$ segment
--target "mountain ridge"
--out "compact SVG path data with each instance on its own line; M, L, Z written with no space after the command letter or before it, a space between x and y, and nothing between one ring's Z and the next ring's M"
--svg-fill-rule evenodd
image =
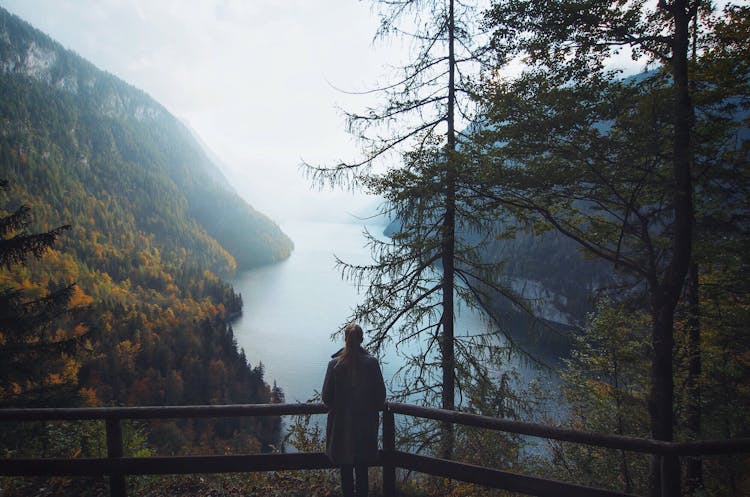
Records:
M3 77L26 77L52 90L57 90L71 97L79 115L86 114L98 120L98 125L116 127L121 134L135 135L140 141L123 147L122 140L117 145L123 158L146 166L147 170L165 174L174 185L186 195L190 213L210 236L214 238L233 255L240 268L247 268L283 259L289 255L293 245L274 222L254 209L234 191L220 169L212 160L189 128L145 92L96 67L72 51L64 47L16 16L1 10L3 23L0 29L0 66ZM221 207L232 208L243 213L232 216L233 227L225 223L219 230L216 226L215 210ZM77 162L87 162L88 155L72 128L66 148L78 152ZM247 248L237 240L257 231L257 237L247 241ZM146 136L137 129L147 127L151 130Z

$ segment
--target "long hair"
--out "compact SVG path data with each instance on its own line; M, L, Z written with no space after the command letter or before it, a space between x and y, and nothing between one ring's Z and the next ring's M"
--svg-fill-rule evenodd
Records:
M338 358L337 365L343 365L348 364L352 378L356 377L356 371L359 359L359 350L363 340L363 330L358 324L350 323L344 328L345 342L345 346L343 351L339 354Z

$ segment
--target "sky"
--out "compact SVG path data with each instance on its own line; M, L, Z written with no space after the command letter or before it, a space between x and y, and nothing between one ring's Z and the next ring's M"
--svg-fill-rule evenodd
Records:
M408 59L408 50L398 41L372 43L379 21L368 0L0 0L0 5L106 71L147 92L196 132L205 146L216 156L232 185L251 205L281 224L300 219L339 221L375 214L377 199L350 192L319 190L301 173L300 163L331 165L361 157L356 143L346 132L342 110L359 111L378 102L377 95L354 95L346 92L361 92L393 80L393 68ZM635 72L626 54L619 58Z
M376 200L347 192L318 191L299 171L300 162L329 165L357 157L358 147L346 132L342 110L363 110L373 97L350 95L340 90L359 91L373 88L403 56L403 50L393 45L372 43L379 19L370 9L370 1L347 0L0 0L0 4L100 68L147 92L180 119L191 127L220 161L234 187L252 205L280 223L305 218L341 220L353 213L360 215L373 213Z

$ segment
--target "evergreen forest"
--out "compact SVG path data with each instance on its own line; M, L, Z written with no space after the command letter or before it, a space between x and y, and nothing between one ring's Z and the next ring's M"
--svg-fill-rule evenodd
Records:
M5 10L0 9L0 96L0 157L2 236L0 363L0 407L42 407L270 403L284 398L282 392L266 384L261 364L250 365L234 339L230 320L242 312L242 299L224 279L238 271L286 259L294 245L275 223L240 199L185 126L145 93L100 70ZM267 450L279 441L280 419L165 422L133 432L133 442L165 454L223 449L229 444L244 450ZM81 443L93 452L102 448L87 438L101 436L73 426L63 447L39 426L20 431L3 425L0 434L3 457L33 453L51 455Z

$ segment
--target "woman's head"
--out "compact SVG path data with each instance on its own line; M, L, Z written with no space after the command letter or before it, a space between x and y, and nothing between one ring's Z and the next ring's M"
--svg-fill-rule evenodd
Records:
M344 329L345 349L338 355L338 364L351 364L350 368L352 376L356 375L356 369L360 347L363 341L363 329L357 324L353 323L349 323Z
M363 331L361 327L357 324L353 323L349 323L344 329L344 335L346 347L348 349L354 350L362 344L363 340Z

